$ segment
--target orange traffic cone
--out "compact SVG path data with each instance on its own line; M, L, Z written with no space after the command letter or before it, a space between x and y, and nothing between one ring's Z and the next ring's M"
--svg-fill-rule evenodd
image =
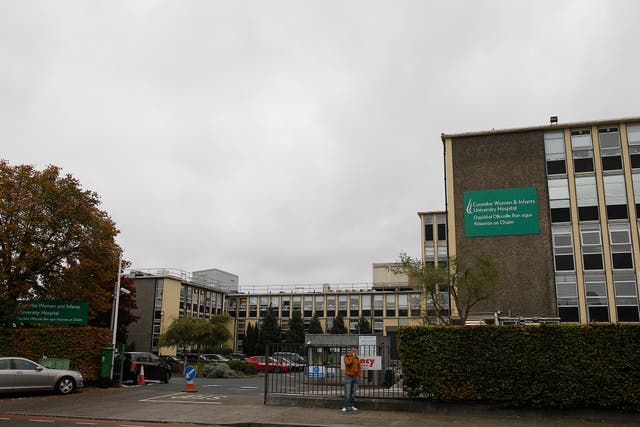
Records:
M144 366L145 365L141 364L139 376L138 383L140 385L145 385L144 370Z
M195 392L195 390L194 386L193 381L188 381L186 384L186 392Z

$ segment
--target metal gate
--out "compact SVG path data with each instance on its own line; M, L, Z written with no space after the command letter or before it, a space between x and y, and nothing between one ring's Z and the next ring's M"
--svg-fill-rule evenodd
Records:
M268 396L276 394L305 397L343 397L343 373L344 367L343 358L352 346L318 345L290 344L267 344L265 363L265 404ZM400 361L389 358L389 353L374 345L360 345L356 347L361 366L361 371L356 394L356 398L386 398L401 399L408 398L403 386L403 377Z

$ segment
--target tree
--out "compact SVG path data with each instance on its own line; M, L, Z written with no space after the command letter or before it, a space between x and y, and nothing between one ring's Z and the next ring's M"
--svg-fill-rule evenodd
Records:
M358 322L358 330L359 334L371 334L372 330L371 325L368 319L363 315L361 315Z
M330 334L346 334L348 333L347 329L345 325L343 316L339 313L338 316L334 318L333 325L331 329L329 331Z
M244 339L243 340L243 350L248 356L252 356L257 354L256 349L259 339L259 334L258 327L250 323L247 327Z
M37 300L90 301L89 319L93 319L100 313L111 308L110 294L99 285L113 279L116 273L120 249L114 241L118 231L107 213L99 209L100 199L95 192L83 190L79 182L70 175L62 175L61 169L55 166L49 166L40 172L30 165L12 166L2 159L0 163L0 311L0 318L8 319L11 309L17 300Z
M464 324L472 308L480 302L493 299L499 296L501 292L500 279L500 268L495 258L483 252L461 249L459 256L455 257L449 257L448 262L439 262L437 266L431 262L424 263L409 256L405 253L400 254L400 266L391 268L395 272L406 273L412 283L420 286L427 304L427 313L425 313L425 322L432 323L430 317L444 324L449 322L441 292L448 292L457 310L459 323Z
M219 346L225 343L232 336L226 326L228 319L227 315L218 315L209 320L189 317L181 317L172 321L168 328L159 338L158 345L162 347L175 346L179 349L195 349L199 354L203 348Z
M317 313L314 313L314 315L310 323L308 331L309 334L323 334L324 332L320 321Z
M271 343L277 343L281 342L281 328L278 323L278 319L273 311L270 306L262 323L260 338L260 342L265 345Z
M295 311L292 313L292 317L289 323L289 328L286 334L285 339L287 343L304 343L304 337L305 331L304 322L299 311Z

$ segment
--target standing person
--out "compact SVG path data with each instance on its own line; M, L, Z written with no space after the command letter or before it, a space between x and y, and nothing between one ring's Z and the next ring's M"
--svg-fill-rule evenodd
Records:
M357 411L357 409L354 405L355 395L361 368L359 359L356 354L356 347L352 346L349 351L344 357L345 372L344 381L344 403L341 411L345 412L348 410Z

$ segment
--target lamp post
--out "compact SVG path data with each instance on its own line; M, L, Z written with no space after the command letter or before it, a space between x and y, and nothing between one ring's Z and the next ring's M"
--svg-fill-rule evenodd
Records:
M123 294L127 294L131 293L127 289L121 288L121 278L122 252L120 252L118 260L118 268L117 279L115 288L114 293L114 297L112 309L112 355L110 375L110 381L113 381L113 376L116 352L116 341L118 320L119 302L121 291Z

